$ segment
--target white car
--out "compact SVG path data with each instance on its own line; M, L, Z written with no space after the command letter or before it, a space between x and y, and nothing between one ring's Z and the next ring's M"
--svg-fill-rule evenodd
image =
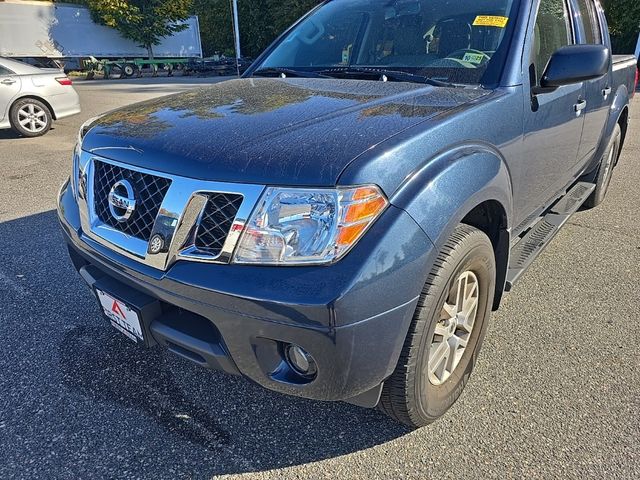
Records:
M24 63L0 57L0 129L11 128L19 134L25 137L35 137L43 135L49 131L53 121L81 112L79 96L72 85L72 81L61 71L49 69L40 69Z

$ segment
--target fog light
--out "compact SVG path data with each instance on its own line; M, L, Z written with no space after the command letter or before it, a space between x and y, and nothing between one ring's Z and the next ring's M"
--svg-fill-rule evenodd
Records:
M286 359L290 366L298 373L306 377L313 377L317 372L317 367L315 361L311 355L299 346L291 344L286 349Z

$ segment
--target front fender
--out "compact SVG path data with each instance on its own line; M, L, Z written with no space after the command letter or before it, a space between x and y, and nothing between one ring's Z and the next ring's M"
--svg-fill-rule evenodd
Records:
M439 155L426 163L405 182L392 197L391 203L407 212L423 230L437 248L441 248L455 228L470 211L485 201L498 201L506 213L507 231L511 228L513 201L511 174L500 152L490 145L477 143L460 145Z

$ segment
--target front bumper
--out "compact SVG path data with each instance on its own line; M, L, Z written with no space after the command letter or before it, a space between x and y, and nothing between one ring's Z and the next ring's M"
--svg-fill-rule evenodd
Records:
M105 282L120 290L123 302L134 296L140 296L150 302L158 301L159 308L148 326L152 340L201 365L242 375L269 389L283 393L318 400L343 400L367 406L376 404L382 382L393 372L434 255L433 246L424 233L404 211L391 206L352 251L342 261L330 266L298 267L264 267L233 265L218 265L179 261L165 272L135 262L86 237L81 230L79 212L70 189L66 183L61 190L58 201L59 218L74 264L88 283ZM317 376L311 381L290 373L283 357L283 345L297 344L312 355L317 364Z

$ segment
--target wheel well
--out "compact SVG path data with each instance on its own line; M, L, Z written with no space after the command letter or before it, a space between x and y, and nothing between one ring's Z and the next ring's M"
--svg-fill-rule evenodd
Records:
M472 226L482 231L488 236L492 243L496 260L496 288L493 309L497 310L500 304L504 289L508 265L510 240L508 230L508 225L506 211L500 202L494 200L490 200L482 203L471 210L464 218L461 222Z
M621 138L620 151L624 145L625 140L628 127L628 122L629 110L627 106L625 106L619 117L618 123L620 125L622 136Z
M57 120L55 112L51 105L48 101L41 97L34 95L25 95L18 98L16 98L12 104L11 109L17 101L27 98L28 98L40 101L41 102L48 108L52 116L52 120Z

